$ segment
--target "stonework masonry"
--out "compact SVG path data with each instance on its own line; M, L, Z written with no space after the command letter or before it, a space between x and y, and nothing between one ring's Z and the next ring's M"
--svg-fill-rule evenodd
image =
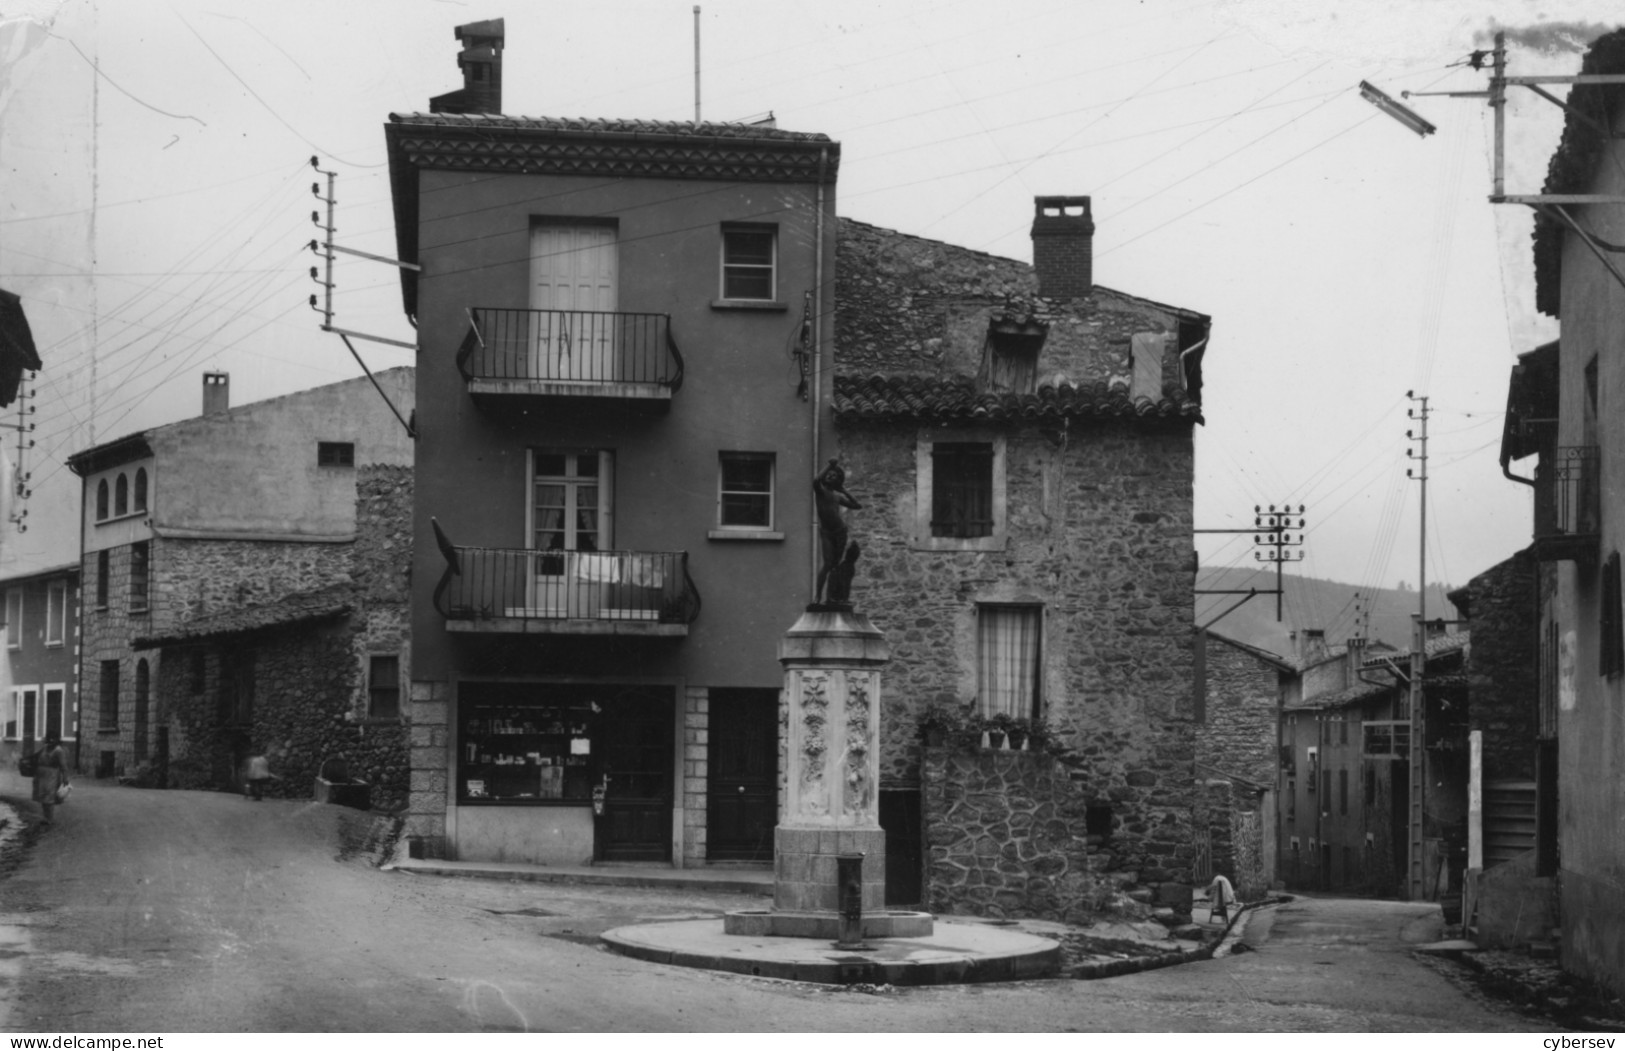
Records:
M1528 552L1519 552L1471 580L1468 585L1470 627L1473 641L1467 663L1471 729L1482 731L1483 780L1533 781L1535 777L1536 706L1532 701L1539 693L1536 608L1537 564Z
M1205 654L1205 693L1204 716L1196 732L1196 763L1217 772L1240 777L1259 786L1274 786L1279 763L1277 729L1281 698L1281 667L1217 634L1207 632Z

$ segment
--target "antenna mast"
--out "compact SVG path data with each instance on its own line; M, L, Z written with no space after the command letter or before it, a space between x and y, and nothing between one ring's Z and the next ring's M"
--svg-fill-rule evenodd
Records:
M698 125L701 121L701 25L700 21L701 7L697 3L693 6L694 26L694 123Z

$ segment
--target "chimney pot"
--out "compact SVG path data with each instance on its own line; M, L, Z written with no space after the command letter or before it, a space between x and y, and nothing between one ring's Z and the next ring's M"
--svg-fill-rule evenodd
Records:
M430 112L437 113L478 114L498 114L502 112L502 52L505 42L505 19L498 18L456 26L454 36L465 45L458 58L458 64L464 78L464 88L430 99Z
M230 407L229 388L229 374L225 372L212 371L203 373L203 415L211 415L228 411Z
M1038 280L1040 295L1049 298L1077 298L1092 293L1092 238L1095 229L1091 211L1091 198L1087 196L1037 196L1035 200L1035 215L1031 231L1034 265Z

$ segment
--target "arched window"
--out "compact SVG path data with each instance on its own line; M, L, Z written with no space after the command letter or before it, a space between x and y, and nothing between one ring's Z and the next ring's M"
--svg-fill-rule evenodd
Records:
M134 479L133 510L138 511L147 511L148 497L148 476L144 468L138 468Z
M128 511L128 491L129 487L128 478L124 473L120 473L116 479L114 493L114 516L124 516Z
M109 487L105 478L98 483L96 499L96 519L99 521L107 518L109 509Z

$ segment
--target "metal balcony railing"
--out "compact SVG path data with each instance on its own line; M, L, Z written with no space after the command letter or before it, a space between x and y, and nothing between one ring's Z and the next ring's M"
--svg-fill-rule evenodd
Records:
M701 605L698 591L688 572L686 552L601 551L550 551L452 546L446 570L433 596L436 608L448 621L470 623L487 622L485 630L526 630L525 622L579 622L588 633L606 622L622 625L687 625L697 617Z
M682 385L684 366L682 356L672 336L669 314L515 309L468 307L469 327L455 361L465 380L537 381L580 386L584 389L622 385L660 386L674 392Z
M1543 551L1547 561L1575 558L1596 541L1600 533L1600 454L1597 445L1582 446L1560 446L1555 448L1549 470L1544 463L1536 476L1535 513L1535 538L1538 551Z

